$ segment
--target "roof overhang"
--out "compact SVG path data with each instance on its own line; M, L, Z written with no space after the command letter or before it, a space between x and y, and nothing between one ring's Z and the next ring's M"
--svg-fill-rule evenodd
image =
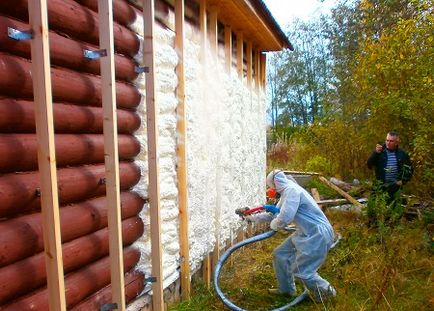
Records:
M256 49L263 51L279 51L286 48L293 50L292 45L262 0L207 0L207 8L218 11L218 19L223 24L231 27L235 32L239 31L243 33L243 39L252 42Z

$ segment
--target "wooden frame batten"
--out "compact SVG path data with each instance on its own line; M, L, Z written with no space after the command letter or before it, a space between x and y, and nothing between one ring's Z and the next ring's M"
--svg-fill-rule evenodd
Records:
M152 253L151 257L152 271L152 275L156 280L152 285L153 293L152 302L153 306L153 310L164 310L163 289L162 256L161 233L159 176L158 141L158 109L156 104L155 67L154 33L155 21L155 9L154 0L143 0L144 38L144 43L143 60L144 66L148 68L148 72L146 75L146 110L148 157L148 185L150 212L151 238L151 247Z
M188 205L187 176L187 164L186 149L187 137L186 120L185 97L185 83L184 52L185 26L185 11L184 0L175 0L175 27L176 31L175 40L175 48L178 54L178 64L176 69L176 73L178 78L178 85L176 90L178 102L177 111L177 131L178 135L177 148L177 167L178 189L180 232L180 255L182 259L180 266L181 270L181 295L182 299L186 300L190 298L190 270L189 241L188 234L189 230Z
M31 50L35 111L36 133L38 140L38 162L40 174L41 204L42 221L45 259L47 275L47 284L49 300L49 310L66 310L66 306L60 225L58 191L55 150L54 131L52 93L50 64L48 30L48 23L47 0L39 0L37 1L29 1L29 21L34 37L31 41Z
M109 238L110 266L112 293L112 302L117 304L117 310L125 310L125 296L123 258L122 227L121 222L122 222L120 208L120 190L117 121L114 58L113 12L112 0L98 0L99 28L100 50L106 50L106 55L100 58L102 91L103 121L104 147L104 153L106 177L106 191L108 220Z

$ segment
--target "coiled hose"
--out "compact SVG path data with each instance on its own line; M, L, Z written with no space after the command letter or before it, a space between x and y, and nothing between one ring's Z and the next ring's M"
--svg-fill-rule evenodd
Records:
M226 306L232 310L237 311L248 311L237 306L228 299L221 290L219 286L219 280L220 274L222 267L231 254L236 250L248 244L264 240L273 236L277 231L272 230L267 232L257 235L242 241L229 248L220 258L216 266L213 278L214 287L217 294L222 301ZM271 310L273 311L283 311L299 303L305 299L308 295L307 288L303 293L294 299L288 304L276 309Z

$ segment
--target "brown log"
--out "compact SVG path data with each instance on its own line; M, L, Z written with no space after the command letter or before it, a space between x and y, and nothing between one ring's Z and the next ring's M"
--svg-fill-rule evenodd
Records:
M48 9L49 29L56 30L62 32L73 38L74 38L97 45L99 45L99 31L98 14L89 9L72 0L50 0L48 3ZM138 38L132 31L114 22L113 26L114 38L114 43L116 51L122 54L133 56L139 51L139 42ZM0 1L0 10L13 17L28 21L28 17L27 0L16 0L14 1Z
M49 32L50 56L51 64L72 69L78 71L82 71L98 75L100 75L100 64L99 60L90 60L84 57L84 50L98 50L99 46L84 43L62 36L52 31ZM30 51L30 40L18 41L12 40L8 36L8 27L23 31L31 28L28 24L11 18L0 16L0 50L29 59L31 58ZM136 64L131 58L117 54L116 53L114 58L115 66L115 75L117 80L133 81L137 76L135 69Z
M103 110L99 107L85 107L59 103L53 104L54 124L55 133L103 133ZM35 114L33 102L21 100L9 99L0 99L0 132L9 133L35 133ZM117 109L118 133L128 134L133 132L139 128L141 121L139 116L132 111Z
M40 181L38 172L30 172L32 173L10 174L0 175L0 217L27 212L33 210L40 209ZM105 165L94 165L92 166L86 166L70 168L65 168L57 170L59 199L60 204L65 204L82 201L90 198L103 195L105 192ZM133 162L120 162L120 186L122 190L128 189L137 183L140 178L140 170Z
M108 256L102 259L66 276L65 281L65 291L67 307L70 308L77 304L86 297L105 287L110 281L110 261ZM17 311L24 311L28 310L37 311L44 311L48 310L48 303L49 299L47 289L43 288L36 291L26 296L22 297L11 303L6 305L0 306L0 310ZM128 247L124 249L124 270L129 271L140 260L140 252L132 247Z
M90 311L94 310L96 311L100 310L101 306L108 303L111 303L112 300L111 285L104 288L72 308L71 311ZM144 275L138 272L131 272L126 274L125 279L125 294L126 302L130 302L135 298L143 291L144 287Z
M51 68L52 87L53 97L53 101L64 101L94 106L101 106L102 101L101 86L101 77L77 72L71 70L56 68ZM0 94L17 98L33 99L33 88L31 68L31 62L23 58L2 53L0 53L0 70L2 73L0 76ZM118 107L127 108L135 108L140 102L140 95L137 90L133 85L123 82L116 82L116 97Z
M121 24L125 26L129 25L135 21L137 15L142 15L142 13L134 7L130 5L127 1L123 0L113 0L113 14L114 20ZM98 13L98 0L75 0L75 1L97 13Z
M0 304L4 304L14 298L18 297L46 284L45 253L41 253L4 267L0 269ZM100 258L109 254L109 233L107 227L89 235L71 241L62 245L62 250L64 273L68 273L74 270L84 266ZM130 245L143 234L143 221L137 216L122 221L122 239L123 245Z
M104 163L104 139L103 135L92 134L88 135L58 134L55 137L56 162L58 167L71 166L85 164ZM38 147L38 141L35 134L0 134L0 173L7 173L17 171L29 171L38 169L37 151ZM119 159L126 160L134 158L140 151L140 144L137 139L130 135L118 135Z
M0 267L7 265L33 255L43 250L44 245L42 232L41 213L34 213L7 220L0 222ZM107 208L106 197L99 197L82 203L65 206L60 209L61 237L63 244L77 238L101 229L107 226ZM143 207L145 201L136 194L129 192L121 192L121 215L123 220L137 215Z

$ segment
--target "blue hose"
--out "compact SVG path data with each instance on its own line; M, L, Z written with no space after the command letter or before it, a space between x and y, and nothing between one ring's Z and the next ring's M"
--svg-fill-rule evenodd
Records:
M242 241L229 248L220 258L216 266L213 278L214 287L217 294L222 301L226 306L232 310L237 311L248 311L237 306L228 299L221 290L219 286L219 280L220 274L222 267L230 255L236 250L248 244L264 240L273 236L277 232L273 230L252 237ZM308 292L306 289L302 294L297 297L288 304L276 309L271 310L273 311L283 311L297 304L303 300L308 296Z

